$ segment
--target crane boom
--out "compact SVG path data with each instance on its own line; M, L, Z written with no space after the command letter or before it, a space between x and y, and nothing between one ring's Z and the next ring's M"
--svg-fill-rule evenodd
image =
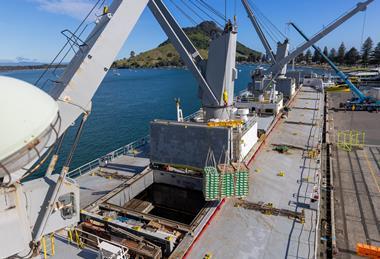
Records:
M130 34L149 1L150 0L113 0L107 12L100 16L96 22L94 27L85 41L80 41L79 49L66 67L61 77L54 84L49 94L57 101L60 118L60 126L56 133L56 138L51 138L39 154L42 155L52 146L57 138L61 137L72 124L83 114L88 114L91 108L91 101L95 93L111 66L124 43ZM30 169L37 160L37 158L30 161L14 174L18 176L21 176Z
M217 98L202 73L198 67L203 60L196 48L193 45L182 29L161 0L150 0L148 6L166 34L186 65L194 75L203 91L207 93L206 97L210 103L217 106L220 104Z
M313 44L312 46L314 49L316 51L322 56L325 61L326 59L326 61L336 73L349 87L357 96L361 101L363 101L367 98L366 97L349 79L349 77L340 70L338 68L323 52L321 52L319 48L318 48ZM303 38L307 41L309 41L308 37L293 23L291 21L290 25L292 25Z
M126 1L120 0L114 0L109 8L109 12L101 17L92 31L84 42L67 67L58 83L55 84L51 94L58 102L60 115L62 119L61 129L59 135L63 134L66 130L91 104L91 100L111 66L120 50L133 29L149 0L130 0Z
M271 73L277 71L287 64L293 59L295 58L318 41L342 24L353 16L358 12L366 10L367 6L375 0L366 0L368 1L358 3L357 6L333 22L313 37L308 41L303 44L291 53L286 57L280 60L277 60L277 63L271 66L266 72Z
M122 46L127 39L134 27L146 6L148 6L187 66L193 73L200 87L200 97L202 101L201 105L217 109L223 107L221 97L214 94L219 88L224 87L233 89L233 83L234 77L224 74L224 78L228 77L233 79L227 86L221 85L211 85L206 78L205 63L197 50L188 38L161 0L113 0L107 12L100 16L95 26L85 41L76 38L73 42L80 42L79 49L67 66L59 80L55 81L49 94L58 102L58 108L61 121L59 132L56 133L58 139L82 114L87 114L91 108L91 101L96 91L110 68ZM32 167L36 160L32 160L16 173L22 176L28 169ZM40 153L42 156L54 142L52 139ZM220 55L225 62L228 58L228 64L235 61L226 56ZM221 61L219 65L224 65Z
M272 63L276 64L276 60L275 55L264 34L254 14L247 1L248 0L242 0L242 3L248 15L248 17L251 21L266 51L267 56L271 59Z

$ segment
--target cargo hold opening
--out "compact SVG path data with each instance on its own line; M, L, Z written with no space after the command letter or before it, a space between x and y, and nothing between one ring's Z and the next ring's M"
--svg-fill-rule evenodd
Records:
M191 223L206 204L201 191L192 190L160 183L154 183L122 207L127 208L125 209L143 210L145 213L190 225Z

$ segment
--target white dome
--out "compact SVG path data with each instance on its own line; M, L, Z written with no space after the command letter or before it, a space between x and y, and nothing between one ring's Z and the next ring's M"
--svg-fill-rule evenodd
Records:
M0 130L0 162L19 151L50 128L50 124L54 124L57 118L58 110L58 106L54 99L44 92L35 86L26 82L16 79L8 77L0 76L0 119L1 123Z

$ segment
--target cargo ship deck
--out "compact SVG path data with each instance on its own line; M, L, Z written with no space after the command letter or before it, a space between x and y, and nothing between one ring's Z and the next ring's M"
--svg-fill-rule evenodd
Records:
M277 124L249 164L251 181L249 195L245 200L255 203L272 203L274 208L285 209L298 212L305 211L305 220L304 224L282 216L267 215L260 212L243 208L235 207L235 200L228 200L210 225L196 243L188 254L188 258L202 258L206 253L218 258L313 258L315 254L315 244L317 229L318 206L310 205L311 197L318 186L318 177L320 166L318 157L312 158L307 155L310 150L319 149L322 135L323 116L323 94L311 88L302 87L290 105L291 109L286 119L280 119ZM285 145L291 148L288 152L282 154L273 150L275 145ZM279 176L280 172L284 172L284 176Z
M319 201L311 202L314 194L319 193L319 175L320 167L319 150L318 155L311 156L309 152L321 149L320 144L322 140L323 118L323 94L309 87L302 87L297 93L289 105L290 109L286 118L278 118L269 134L257 143L246 162L250 169L250 189L249 194L245 201L253 203L272 204L273 209L285 210L302 215L304 222L294 218L264 214L262 212L244 208L235 204L240 202L234 199L227 199L219 203L214 203L207 211L203 212L194 234L186 236L169 258L179 258L183 256L190 258L202 258L208 254L216 258L263 258L290 257L310 258L314 257L316 249L316 237L318 233ZM144 138L109 154L101 159L95 160L71 172L69 176L76 179L80 186L81 196L80 209L88 210L111 197L149 170L149 143L148 138ZM64 251L65 257L70 253L73 258L92 258L95 252L90 249L79 249L75 244L69 245L64 238L57 238L56 243L56 258L64 256L58 251ZM272 149L280 144L289 147L289 151L281 153Z

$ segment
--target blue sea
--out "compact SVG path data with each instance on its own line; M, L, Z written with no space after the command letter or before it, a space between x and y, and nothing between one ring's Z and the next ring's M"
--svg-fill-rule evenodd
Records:
M81 139L70 168L72 169L108 153L124 145L149 134L149 122L154 119L175 119L176 113L175 98L180 98L183 111L185 116L197 111L200 105L197 95L198 87L190 71L182 68L161 68L157 69L119 69L116 74L110 70L93 98L92 112L85 125ZM236 93L246 88L247 84L250 80L250 72L257 66L253 65L242 65L238 66L239 73L235 86ZM34 84L43 71L39 70L24 70L18 71L4 72L0 74L21 79ZM62 148L58 169L62 166L74 137L76 127L79 121L67 132Z

